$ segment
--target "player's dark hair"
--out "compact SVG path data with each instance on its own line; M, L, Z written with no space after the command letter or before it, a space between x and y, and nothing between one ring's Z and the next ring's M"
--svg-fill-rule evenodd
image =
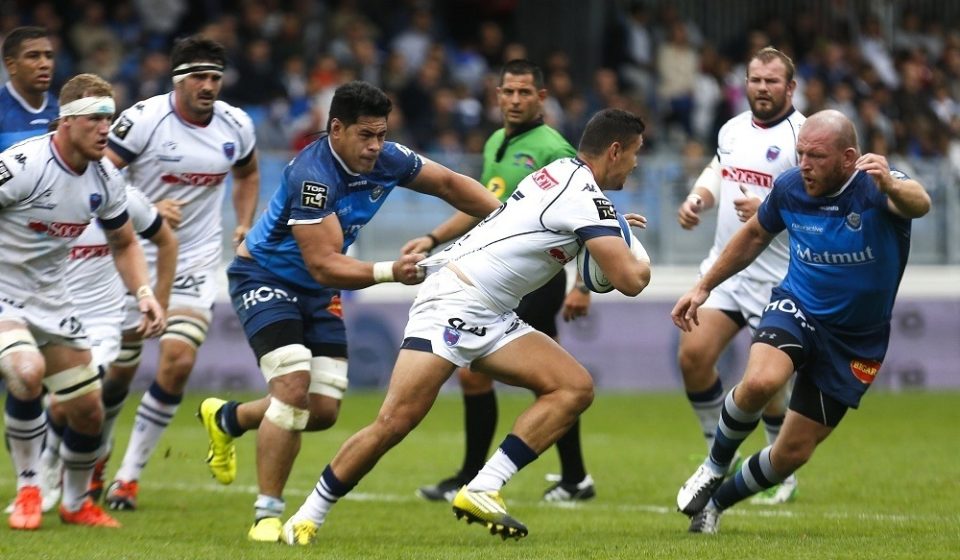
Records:
M193 35L177 41L171 52L171 67L176 68L182 64L194 62L213 62L222 66L226 66L226 50L219 42L201 35Z
M338 87L335 91L330 107L326 130L329 134L333 119L338 119L345 127L356 123L360 117L388 117L392 109L392 103L388 96L380 89L368 83L360 81L352 81Z
M543 73L539 66L525 59L514 59L507 62L500 71L500 85L503 84L505 74L520 75L532 75L533 79L534 85L538 90L544 88L544 78Z
M24 41L36 39L48 38L49 34L46 29L40 27L28 26L14 28L5 38L2 45L2 55L4 60L8 58L16 58L20 53L20 49Z
M581 137L578 151L586 155L596 156L604 153L613 142L618 142L623 146L628 145L644 132L645 125L641 118L629 112L619 109L603 109L597 113L589 120Z
M751 60L759 60L765 64L770 62L775 59L780 59L783 63L786 69L786 80L788 83L794 80L795 70L795 66L791 58L781 51L771 46L767 46L756 52L751 58ZM747 77L749 77L749 64L747 70Z

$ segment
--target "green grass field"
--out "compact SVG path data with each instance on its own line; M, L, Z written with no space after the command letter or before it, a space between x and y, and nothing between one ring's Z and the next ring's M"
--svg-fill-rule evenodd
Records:
M557 458L552 450L512 479L504 491L512 515L527 523L531 535L520 542L490 536L481 527L456 521L448 505L425 502L414 496L414 488L451 474L459 464L462 446L460 397L455 394L443 394L427 419L333 510L315 545L307 550L246 542L255 494L254 449L252 433L239 442L240 473L235 484L224 488L211 479L205 465L206 436L192 414L202 395L188 397L141 480L140 510L116 514L125 526L118 530L64 527L54 513L46 514L41 531L26 534L0 527L0 559L101 559L391 558L522 559L609 558L812 558L960 558L960 395L953 393L875 394L866 396L861 410L849 413L837 431L801 472L798 502L774 508L742 504L724 515L719 536L687 535L687 519L673 509L676 490L696 466L702 446L692 415L680 394L600 394L583 419L587 467L597 482L598 498L576 507L543 506L538 500L545 487L544 474L557 470ZM382 395L348 394L339 423L332 431L307 435L287 491L287 514L293 514L342 440L374 417ZM531 397L521 392L501 394L501 434ZM130 400L118 431L118 447L123 450L137 399ZM0 498L11 498L14 484L8 467L0 481ZM752 452L762 444L759 431L744 446ZM116 452L110 474L119 466Z

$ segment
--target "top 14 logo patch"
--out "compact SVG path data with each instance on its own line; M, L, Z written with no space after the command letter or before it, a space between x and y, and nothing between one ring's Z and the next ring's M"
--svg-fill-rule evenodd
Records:
M301 205L306 208L321 209L325 208L328 196L328 186L316 182L304 181L301 188Z

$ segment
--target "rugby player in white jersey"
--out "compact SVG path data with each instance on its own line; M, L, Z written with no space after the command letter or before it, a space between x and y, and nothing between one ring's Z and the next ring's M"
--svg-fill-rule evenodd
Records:
M283 526L282 540L292 545L311 544L332 506L356 485L388 450L401 441L428 413L443 383L459 368L470 364L473 371L534 391L537 399L517 419L512 430L478 474L458 492L452 503L457 516L483 524L494 534L518 538L527 535L527 527L507 514L499 489L518 471L554 443L593 401L593 383L588 371L551 338L527 325L513 311L522 297L547 282L585 246L615 287L628 296L638 295L649 282L649 261L635 257L621 236L616 210L600 189L619 189L636 164L644 126L639 118L622 110L606 109L595 115L586 126L576 158L561 158L521 180L511 198L446 250L420 262L430 272L410 310L410 317L385 399L376 420L343 444L300 509ZM634 225L642 225L643 217L631 214L624 217Z
M232 235L235 244L242 240L252 223L258 196L259 182L253 123L243 111L218 100L225 61L225 50L218 42L196 35L176 43L171 54L174 91L142 101L122 113L111 130L107 156L120 168L126 167L130 183L144 192L174 229L180 245L177 268L169 303L167 328L161 337L157 375L139 405L127 450L113 482L107 489L105 501L113 509L135 509L140 476L180 403L199 348L206 336L216 292L217 276L221 262L222 232L221 208L227 174L233 173L232 193L237 226ZM121 406L140 359L141 339L127 332L118 358L104 381L108 399ZM155 252L150 245L144 247L149 265L155 265Z
M123 180L118 170L103 156L115 107L110 84L93 74L82 74L69 80L60 92L60 121L55 132L23 141L0 154L0 284L0 367L8 392L5 410L5 428L17 474L17 498L7 523L15 530L34 530L41 525L41 498L38 484L40 456L45 425L41 400L44 385L53 399L62 405L67 420L60 452L65 464L60 518L67 524L115 527L119 524L85 495L100 444L103 415L99 378L92 364L89 340L66 284L67 264L71 243L97 218L103 227L117 269L127 289L136 295L142 316L138 330L143 337L158 334L165 326L162 309L148 284L149 279L142 251L129 224Z
M80 313L91 347L93 367L102 372L118 357L123 330L135 330L136 325L125 312L126 291L113 263L104 230L95 223L74 240L70 249L67 271L67 284L73 298L73 303ZM141 191L128 185L126 189L128 214L134 231L143 239L149 239L157 248L157 268L155 294L162 307L166 308L175 271L177 254L177 240L172 230ZM47 430L42 457L42 477L43 512L49 511L59 502L62 470L59 450L65 424L62 406L52 400L47 413ZM120 410L119 403L109 400L110 392L105 385L102 392L104 408L103 437L98 456L102 458L109 453L114 426ZM95 471L87 492L94 501L98 501L102 493L102 476ZM104 461L98 460L97 465L102 466Z
M719 132L717 154L697 180L691 193L678 209L678 222L687 230L699 225L699 213L716 206L718 212L714 243L700 267L701 274L709 270L730 239L757 210L770 191L776 177L797 164L796 139L805 117L792 106L792 98L796 85L793 62L786 54L767 46L752 56L747 69L746 92L751 110L736 116L726 123ZM712 447L725 393L716 368L720 354L743 328L755 329L772 290L786 275L789 257L785 235L779 235L752 264L714 289L700 310L700 325L680 335L678 359L688 399L699 421L708 450ZM763 416L768 443L772 444L780 430L786 413L786 394L781 394L768 405ZM796 494L796 478L792 475L780 485L754 497L756 503L776 504L791 500Z

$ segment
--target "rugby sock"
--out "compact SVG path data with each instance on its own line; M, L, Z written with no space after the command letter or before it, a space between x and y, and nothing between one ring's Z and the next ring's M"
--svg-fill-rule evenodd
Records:
M274 517L278 518L282 516L285 508L285 503L283 499L262 494L258 494L257 498L254 504L255 514L255 523L265 518Z
M216 412L215 419L218 427L225 433L235 438L242 436L247 430L240 426L239 420L237 416L237 410L240 403L232 400L227 402Z
M105 412L102 432L103 436L100 450L98 454L101 458L107 456L111 451L116 423L125 403L127 397L129 393L126 388L116 391L108 393L105 386L102 396Z
M44 446L42 453L42 457L45 465L53 465L59 458L59 450L63 437L65 426L57 425L48 410L46 413L46 430Z
M583 481L586 477L586 473L582 455L580 435L580 422L578 418L571 427L555 444L559 455L561 468L561 481L568 484L577 484Z
M295 515L309 519L320 525L325 521L325 517L336 502L356 486L356 483L346 484L340 481L335 475L329 465L327 465L314 489Z
M707 463L711 463L716 472L724 472L732 460L739 446L749 436L759 423L762 411L752 413L739 409L734 400L735 388L727 394L724 401L720 420L715 435L715 439L709 455Z
M718 377L713 385L704 392L686 392L687 397L699 421L708 451L712 447L715 433L718 425L724 400L724 392L722 382Z
M43 437L46 431L46 422L43 412L41 397L26 401L20 400L8 392L4 412L5 431L10 453L17 475L17 490L27 486L39 486L40 459L43 447Z
M120 469L116 475L116 479L127 481L138 480L141 473L155 449L165 429L172 419L182 399L182 395L175 395L165 392L155 380L143 397L136 413L135 422L127 449Z
M735 476L728 478L717 490L713 495L712 500L719 509L723 510L751 496L781 483L785 477L781 476L774 471L770 458L771 446L769 446L747 459Z
M764 424L767 443L772 446L780 432L786 415L772 416L764 414L762 416L762 420Z
M99 450L101 443L101 434L91 435L81 434L67 427L64 432L63 440L60 450L60 455L63 461L62 497L61 502L64 508L71 512L79 510L87 496L86 494L96 461L99 456Z
M464 395L465 447L464 461L457 478L463 480L469 480L475 477L486 461L496 428L498 417L498 409L495 391L491 391L477 395Z
M499 491L507 481L522 468L537 458L537 454L524 442L514 434L509 434L473 480L468 483L467 488L471 491Z

